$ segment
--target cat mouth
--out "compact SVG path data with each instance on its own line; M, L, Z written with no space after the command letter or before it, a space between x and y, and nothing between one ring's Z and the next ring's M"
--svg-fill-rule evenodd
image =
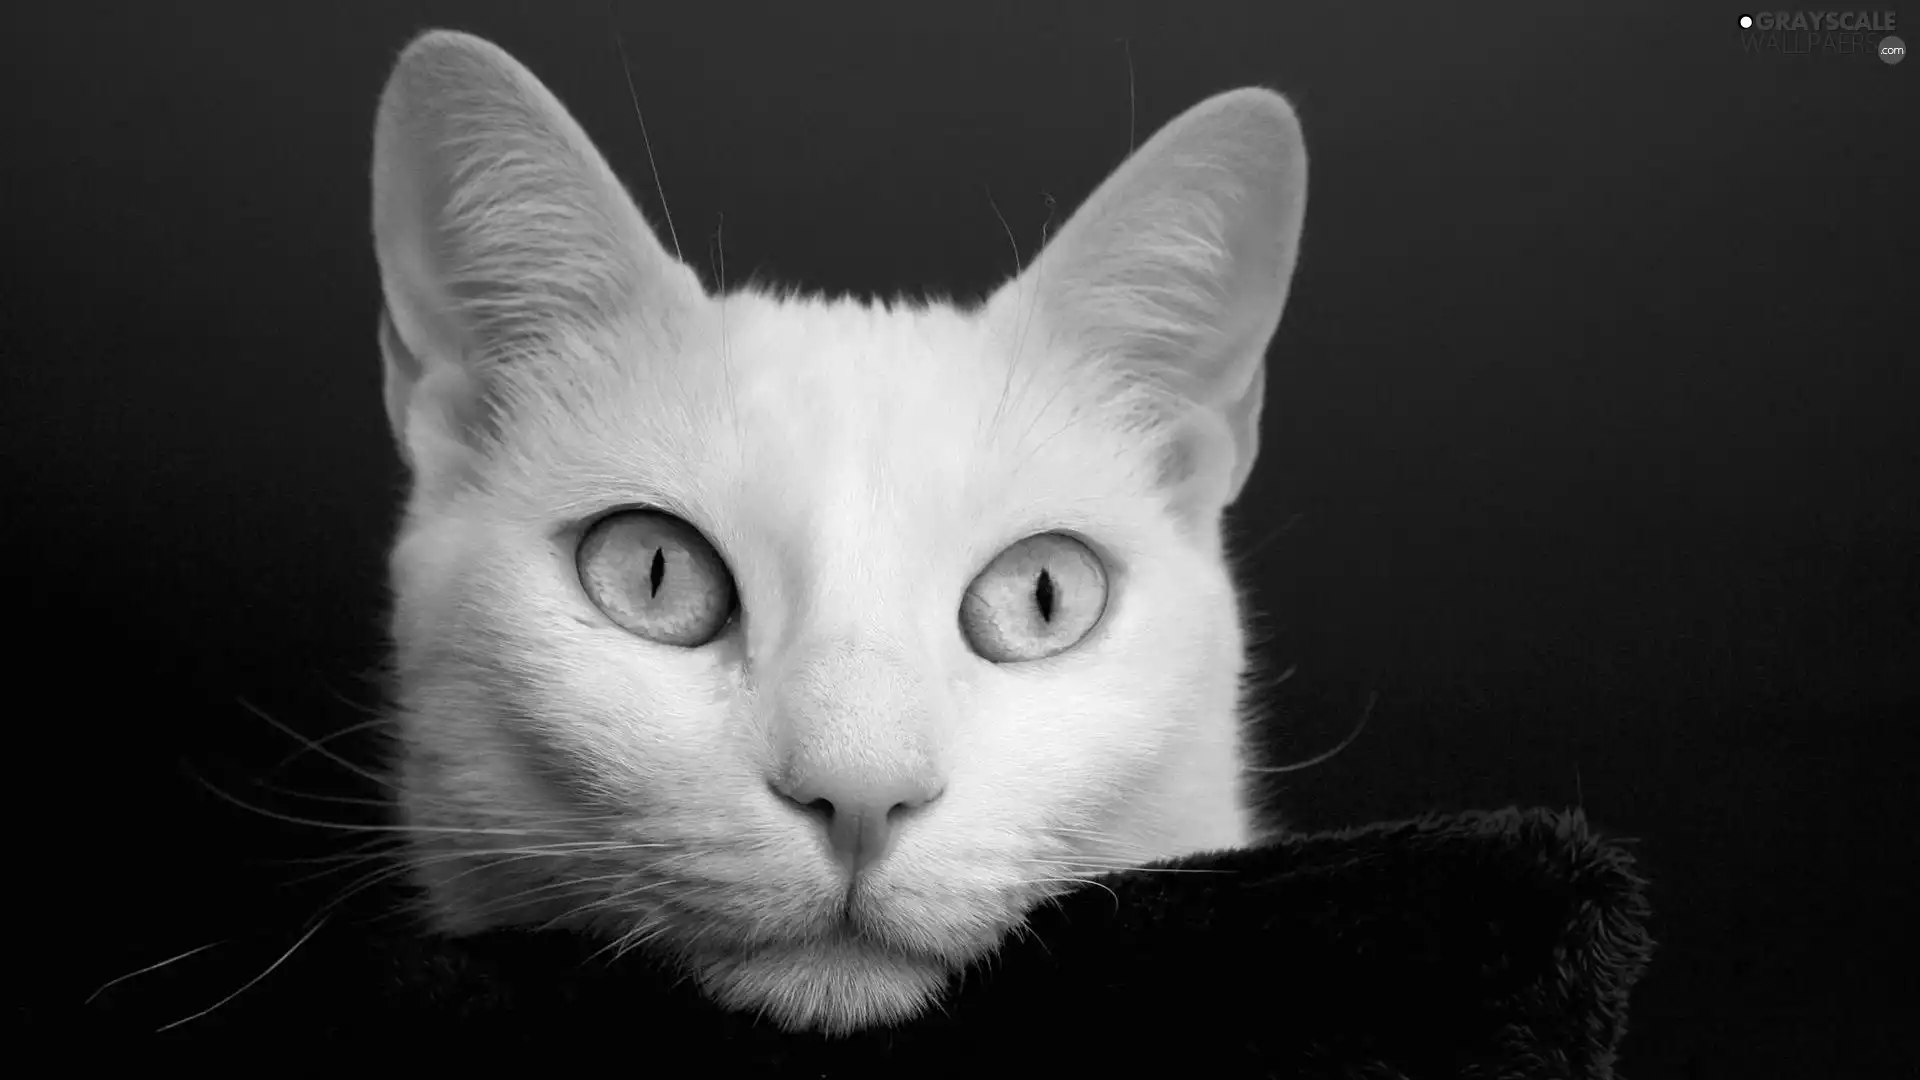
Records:
M738 959L812 950L913 963L956 964L995 950L1024 920L1036 899L1017 890L969 889L938 883L864 878L804 896L804 888L774 888L760 881L747 889L717 888L652 894L657 907L639 919L665 922L666 936L695 954Z
M951 965L997 947L1010 927L997 925L990 931L966 930L935 920L919 919L882 900L849 892L831 905L811 926L795 927L791 934L771 936L745 945L744 953L824 950L830 953L884 958L912 964Z
M816 939L827 944L882 951L905 958L930 959L939 956L939 950L915 946L900 939L898 919L889 917L876 902L861 895L856 883L838 902L835 915Z

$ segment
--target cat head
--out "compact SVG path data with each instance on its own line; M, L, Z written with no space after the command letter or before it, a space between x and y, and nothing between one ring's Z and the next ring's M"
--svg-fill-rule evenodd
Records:
M379 103L372 183L388 414L413 481L393 559L401 808L433 917L453 931L534 922L582 927L677 958L718 998L797 1027L844 1029L910 1015L1045 897L1102 870L1249 841L1237 699L1245 646L1220 538L1222 512L1243 488L1257 448L1265 352L1281 315L1302 226L1306 160L1296 116L1280 96L1252 88L1211 98L1170 123L1111 175L1018 276L977 305L863 303L739 291L717 296L664 248L588 137L537 78L494 45L435 31L404 51Z

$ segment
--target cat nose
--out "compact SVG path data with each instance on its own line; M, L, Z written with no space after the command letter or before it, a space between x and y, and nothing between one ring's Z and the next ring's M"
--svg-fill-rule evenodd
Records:
M894 831L905 817L938 798L945 788L937 777L900 774L878 778L841 771L795 769L774 780L772 786L781 797L816 818L824 829L833 855L851 877L878 863L885 855Z

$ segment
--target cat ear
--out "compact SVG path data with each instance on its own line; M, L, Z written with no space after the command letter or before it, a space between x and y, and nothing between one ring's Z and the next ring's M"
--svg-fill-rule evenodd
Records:
M1270 90L1247 88L1213 96L1170 122L1116 170L1075 213L1025 272L988 301L988 318L1024 319L1031 309L1056 338L1163 391L1174 405L1161 478L1195 501L1216 511L1239 495L1257 454L1266 349L1278 325L1295 264L1306 201L1306 155L1299 123L1288 101Z
M493 421L492 374L505 364L529 361L555 333L636 316L668 329L704 295L695 272L666 253L610 167L554 95L505 51L471 35L436 30L420 36L402 52L381 96L375 130L372 179L374 237L386 307L379 337L386 366L385 394L389 420L416 473L452 464L470 452Z

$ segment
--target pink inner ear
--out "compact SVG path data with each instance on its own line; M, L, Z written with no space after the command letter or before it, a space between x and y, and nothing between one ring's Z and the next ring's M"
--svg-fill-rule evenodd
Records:
M1160 446L1155 458L1155 485L1167 491L1188 485L1200 470L1203 455L1196 444L1197 436L1191 429L1183 429Z

